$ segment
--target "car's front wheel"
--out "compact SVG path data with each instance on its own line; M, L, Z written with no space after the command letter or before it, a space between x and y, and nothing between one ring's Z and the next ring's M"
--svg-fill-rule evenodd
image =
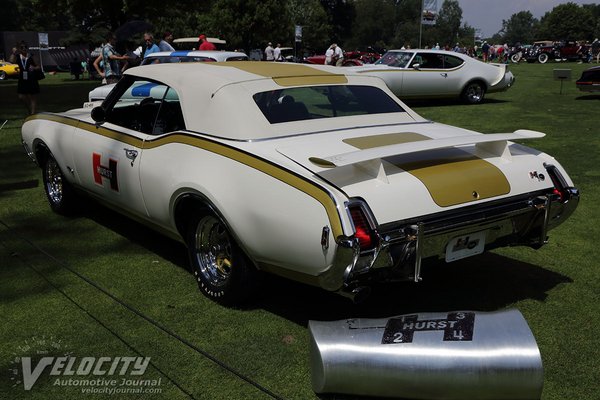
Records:
M0 80L5 80L7 77L7 73L4 71L0 71Z
M201 292L212 300L225 305L241 305L254 293L257 285L257 276L258 272L236 243L229 230L222 220L212 213L207 211L192 218L189 227L187 240L191 266Z
M73 189L63 174L57 162L52 154L49 154L43 166L43 180L46 196L53 211L63 215L68 215L73 213L76 200L76 195Z
M542 53L538 55L538 62L542 64L544 64L548 61L549 57L548 54L544 53Z
M464 88L461 97L466 104L478 104L482 102L484 98L485 94L485 89L482 83L478 82L471 82Z

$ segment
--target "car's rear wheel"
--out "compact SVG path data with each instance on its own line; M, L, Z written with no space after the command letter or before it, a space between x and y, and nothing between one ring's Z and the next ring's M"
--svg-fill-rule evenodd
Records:
M207 211L192 218L189 226L187 242L191 265L200 290L207 297L221 304L228 305L241 305L254 293L257 286L257 271L243 252L236 243L228 228L221 219L211 212Z
M52 210L63 215L68 215L73 213L75 207L76 195L72 187L66 179L59 166L52 154L49 153L43 166L43 180L45 192L49 203Z
M471 82L464 88L461 97L466 104L478 104L482 102L484 98L485 94L485 89L482 83L478 82Z
M549 57L548 54L544 53L542 53L538 55L538 62L542 64L544 64L548 61Z
M522 57L520 53L513 53L510 58L512 63L519 63Z
M4 71L0 71L0 80L5 80L7 77L7 73Z

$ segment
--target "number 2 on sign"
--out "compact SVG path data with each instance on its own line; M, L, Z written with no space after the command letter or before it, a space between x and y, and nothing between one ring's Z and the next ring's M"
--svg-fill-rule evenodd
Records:
M397 332L393 334L395 335L394 336L393 343L403 343L403 333L401 332Z

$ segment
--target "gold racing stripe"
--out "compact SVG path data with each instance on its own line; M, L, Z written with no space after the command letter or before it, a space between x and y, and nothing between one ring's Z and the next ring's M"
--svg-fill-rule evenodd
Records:
M343 230L335 201L326 189L285 169L245 152L214 141L182 133L174 133L152 140L144 141L139 138L101 127L97 127L93 124L71 118L50 114L37 114L25 120L42 119L52 121L75 127L96 134L134 146L148 150L171 144L182 144L196 147L223 156L241 163L264 173L291 186L308 195L321 203L327 213L333 235L337 237L343 234Z
M369 136L349 138L341 140L345 143L362 150L391 145L413 142L431 139L429 137L413 132L403 132L399 133L385 134Z
M471 154L458 149L444 149L441 156L419 160L404 162L398 159L392 163L419 179L424 184L436 204L442 207L446 207L507 194L510 192L510 184L501 170L492 164Z
M414 176L424 184L437 205L446 207L510 193L510 184L501 170L492 164L469 153L458 149L442 149L435 152L433 157L425 158L411 155L412 160L406 160L407 157L391 157L390 162ZM396 144L412 142L431 139L418 133L406 132L344 139L345 143L362 150Z
M288 63L252 62L239 61L234 63L228 62L222 62L212 63L211 65L234 67L243 71L272 79L281 86L315 85L324 84L340 84L348 82L346 77L342 74L336 74L313 68L307 65Z

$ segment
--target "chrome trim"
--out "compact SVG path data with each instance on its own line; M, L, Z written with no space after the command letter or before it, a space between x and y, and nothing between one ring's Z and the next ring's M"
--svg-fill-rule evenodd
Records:
M318 283L321 288L331 291L338 291L344 288L346 273L351 270L356 263L360 252L360 248L358 239L344 236L336 238L337 247L334 259L330 268L322 274L318 276Z
M369 223L375 223L373 231L376 236L377 244L374 249L361 252L358 240L354 236L346 238L354 247L352 258L344 257L343 282L344 290L349 291L379 278L384 281L421 281L421 260L428 258L445 258L447 244L452 238L481 231L487 231L485 249L489 250L497 247L511 245L523 245L537 248L547 243L547 232L562 222L577 207L579 192L574 188L566 188L569 198L562 204L558 195L544 191L522 195L456 210L416 218L410 221L401 221L378 225L367 204L362 199L356 199L346 202L347 213L350 206L357 205L361 207ZM342 271L342 266L330 269L331 273ZM338 237L338 244L342 243Z
M414 279L413 277L414 282L418 282L422 280L420 275L421 271L421 267L423 247L424 223L417 223L417 231L415 245L415 256L414 275Z
M252 143L275 140L306 136L315 134L336 132L343 131L349 131L358 129L375 128L410 125L432 124L436 123L430 120L420 121L403 122L383 124L364 125L332 129L322 130L288 135L254 139L238 139L215 135L203 132L200 132L187 129L181 131L191 133L217 139L242 143Z
M39 165L35 156L34 152L32 151L24 140L21 141L21 142L27 155L34 163L34 164Z

